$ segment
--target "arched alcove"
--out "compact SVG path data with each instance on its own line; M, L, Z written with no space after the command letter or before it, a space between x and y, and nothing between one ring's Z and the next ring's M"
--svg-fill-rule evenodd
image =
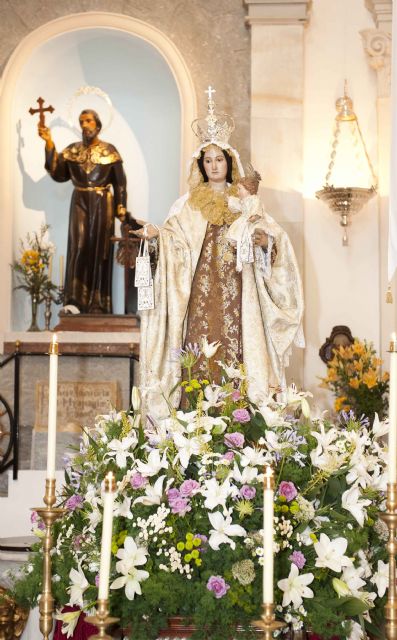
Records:
M186 183L186 169L194 144L189 124L196 115L196 101L194 87L183 59L173 43L157 29L143 22L126 16L104 13L87 13L68 16L42 26L22 41L9 61L2 79L0 101L0 116L6 135L0 138L2 156L10 159L0 179L1 225L0 294L3 301L0 328L4 331L10 330L11 282L9 266L17 239L28 229L37 229L43 220L56 226L55 240L61 254L66 248L66 237L61 222L68 218L70 186L53 184L44 174L42 142L36 137L36 126L32 119L28 126L25 110L31 106L34 87L58 108L53 118L55 140L60 149L75 138L66 122L67 100L81 84L101 86L114 101L114 115L111 127L101 136L116 145L123 156L131 189L130 208L156 221L166 214L166 208ZM25 208L28 212L31 224L22 223L21 211ZM25 120L24 131L21 126L22 116ZM23 327L13 322L13 329ZM73 92L73 71L76 79ZM46 208L53 213L46 216ZM150 183L152 191L146 187Z

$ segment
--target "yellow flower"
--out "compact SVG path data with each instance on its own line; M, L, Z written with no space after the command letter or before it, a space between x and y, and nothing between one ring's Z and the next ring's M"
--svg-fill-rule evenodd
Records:
M389 379L389 374L388 372L384 372L382 376L382 380L383 382L387 382Z
M336 397L334 404L335 411L340 411L344 408L344 404L347 399L345 396L341 396L337 398Z
M370 370L363 374L363 383L370 389L377 385L377 375L375 370L371 369Z
M191 382L191 387L192 385L193 389L200 389L201 387L201 386L197 379L193 379Z
M362 372L363 368L363 364L362 360L355 360L353 364L354 366L355 371L360 372Z
M349 386L353 388L354 389L358 389L358 388L360 384L360 380L357 378L351 378L349 381Z
M193 391L193 387L191 385L187 385L185 388L186 393L189 393Z
M331 367L328 371L327 379L325 379L329 382L333 382L337 380L338 378L338 376L336 370L332 368Z
M360 341L356 340L355 341L352 347L352 349L353 353L360 356L364 354L366 350L365 347Z

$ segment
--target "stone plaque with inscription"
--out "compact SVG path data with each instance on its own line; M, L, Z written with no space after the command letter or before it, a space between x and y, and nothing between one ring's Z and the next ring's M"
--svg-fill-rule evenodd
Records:
M101 414L108 414L112 408L118 408L119 401L118 382L110 381L87 382L83 381L64 381L58 383L57 414L57 429L60 431L79 432L83 426L90 428L94 425L95 417ZM48 381L38 381L36 385L35 404L35 422L34 427L35 431L47 431L48 417Z

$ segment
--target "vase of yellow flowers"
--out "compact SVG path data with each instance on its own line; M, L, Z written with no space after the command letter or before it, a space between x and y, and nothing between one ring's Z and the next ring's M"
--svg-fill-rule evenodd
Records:
M381 371L382 360L378 358L372 344L366 341L362 342L355 337L353 344L346 346L340 346L333 350L333 356L327 365L327 376L323 378L321 386L333 391L335 398L334 406L335 410L348 412L352 410L359 419L364 414L372 423L376 412L381 420L387 415L388 405L387 395L389 386L389 374Z
M24 290L28 292L31 298L31 324L27 331L39 331L40 329L37 323L37 316L39 304L43 301L45 292L52 294L55 301L57 288L51 281L50 274L50 267L54 250L54 245L48 241L46 237L49 225L41 225L40 232L27 233L26 241L20 241L20 257L11 266L16 275L18 283L14 288Z

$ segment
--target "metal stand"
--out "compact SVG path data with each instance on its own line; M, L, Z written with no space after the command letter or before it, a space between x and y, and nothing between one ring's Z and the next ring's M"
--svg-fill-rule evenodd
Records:
M285 622L276 620L274 612L274 603L263 603L262 608L263 609L261 619L253 622L253 624L263 632L263 640L272 640L274 631L281 629L286 626Z
M90 616L85 618L85 621L90 624L95 625L98 629L98 633L90 637L90 640L112 640L112 637L106 633L106 628L111 625L119 621L119 618L109 617L109 608L108 599L98 600L97 613L95 616Z
M397 545L396 541L397 519L397 483L388 483L387 488L387 499L386 504L387 508L386 512L379 513L379 517L384 521L388 528L389 532L389 539L387 545L387 549L389 556L389 584L387 602L385 606L385 615L386 623L385 628L387 640L397 640L397 617L396 570L396 561Z
M53 625L54 599L52 595L52 580L51 557L51 551L53 542L52 535L52 524L65 513L66 509L53 507L56 501L55 488L56 483L55 479L46 479L46 487L44 499L45 507L33 508L45 524L45 535L43 545L43 578L42 591L39 602L40 622L40 630L43 636L44 640L48 640L52 630Z

